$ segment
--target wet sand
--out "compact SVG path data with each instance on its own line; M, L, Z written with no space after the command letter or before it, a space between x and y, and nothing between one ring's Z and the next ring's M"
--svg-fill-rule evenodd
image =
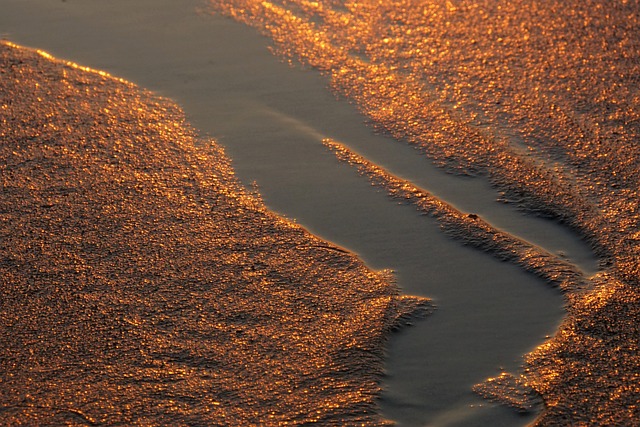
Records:
M475 398L470 387L500 372L500 366L516 372L522 356L554 331L562 314L562 296L534 277L442 236L436 224L426 222L410 207L398 207L336 159L320 144L323 137L332 137L355 148L401 176L426 183L425 187L464 210L476 212L512 234L519 234L552 251L563 251L589 274L595 271L595 260L575 236L550 221L528 219L514 209L495 203L496 193L480 181L444 174L409 149L372 132L348 103L336 101L326 88L327 82L313 72L290 69L265 50L266 41L249 30L220 17L197 16L184 4L137 2L135 6L127 4L105 6L8 1L11 11L0 18L3 32L14 41L50 51L60 57L111 72L178 101L184 107L189 120L201 131L211 134L225 147L241 180L249 186L254 180L269 207L299 222L314 233L357 253L371 268L392 268L403 291L433 298L439 308L434 316L393 337L389 353L388 376L381 406L386 416L412 426L430 421L444 426L460 412L468 417L463 424L492 422L515 426L532 420Z

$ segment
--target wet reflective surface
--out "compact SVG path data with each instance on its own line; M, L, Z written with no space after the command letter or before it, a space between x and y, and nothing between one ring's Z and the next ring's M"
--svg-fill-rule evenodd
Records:
M399 296L387 273L370 271L351 254L268 212L259 198L239 185L223 151L211 141L197 138L175 105L101 72L53 59L49 56L5 43L0 44L0 80L1 234L0 379L0 423L10 425L229 425L299 424L307 422L384 424L373 403L379 389L383 345L389 331L409 312L431 310L427 300Z
M541 394L546 408L536 423L544 425L573 424L632 425L640 418L637 400L640 395L639 312L639 265L640 111L640 6L638 2L558 1L368 1L213 1L213 8L257 28L274 40L276 52L286 58L323 71L331 80L332 89L356 104L377 129L420 148L431 159L457 173L484 176L503 193L502 200L532 213L556 219L577 231L592 244L602 261L600 272L587 278L558 259L514 251L495 230L487 230L484 249L534 270L554 264L570 274L550 272L545 276L566 291L568 316L553 339L529 355L523 376L502 375L477 387L479 393L517 406L528 405L527 390ZM360 160L371 180L435 215L441 215L437 202ZM469 216L456 226L484 227ZM343 150L342 158L354 162L353 154Z

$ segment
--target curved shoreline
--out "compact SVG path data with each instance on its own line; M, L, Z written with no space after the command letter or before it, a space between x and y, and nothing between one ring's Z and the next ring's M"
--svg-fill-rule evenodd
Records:
M546 406L535 424L562 423L633 424L638 418L637 396L640 390L637 374L640 363L638 326L640 271L638 232L640 225L640 150L637 145L640 129L637 77L640 70L636 36L640 30L640 9L637 1L611 5L595 1L507 2L385 2L332 3L237 0L225 2L211 0L215 8L273 38L278 54L323 71L329 78L333 89L353 102L376 128L420 149L428 158L458 173L483 176L504 195L500 198L536 215L556 219L581 234L601 259L599 272L586 279L574 271L564 279L568 315L552 339L529 354L522 378L500 375L478 389L486 396L518 402L521 385L539 392ZM354 155L344 146L338 153L395 196L403 196L448 225L447 215L457 224L480 218L474 213L460 222L459 214L448 215L431 196ZM483 225L468 227L471 234L462 238L531 269L540 271L522 244L496 230L477 240ZM499 248L509 239L511 248ZM555 274L543 273L550 280Z
M267 198L267 202L282 206L284 206L292 199L296 197L305 197L305 192L301 190L297 191L297 190L292 191L291 194L286 194L284 191L280 192L272 190L268 190L272 192ZM240 172L243 176L249 177L247 181L251 181L253 179L251 177L256 175L249 169L257 167L256 165L260 166L261 160L259 156L263 155L262 149L258 148L253 161L246 163L249 166L244 166L244 170ZM310 207L300 209L297 214L294 208L293 213L288 213L289 216L294 217L303 217L306 209L307 211L311 211L315 210L317 215L319 210L315 205L311 204ZM252 110L243 105L248 112L244 114L249 114L249 116L239 116L236 118L231 117L231 113L218 110L223 114L228 114L227 118L231 121L235 120L240 121L255 118L255 117L250 116ZM197 73L190 74L187 69L184 75L185 81L184 87L188 92L189 90L193 91L196 86L191 86L188 82L189 79L197 79ZM274 100L268 97L272 94L262 94L263 100L267 100L267 107L273 111L278 112L277 106L279 101ZM241 145L236 148L229 147L229 151L235 150L238 151L243 151L247 152L251 149L248 145L244 146ZM195 122L202 121L206 120L206 115L211 113L209 112L205 112L203 113L195 114L196 118ZM373 261L373 265L377 268L388 267L389 265L385 263L384 258L382 262L378 259L379 260ZM324 235L329 233L340 234L335 232L335 230L331 230L331 225L328 230L318 231L317 234ZM282 161L280 167L283 172L283 176L285 170L290 167L287 161ZM156 90L162 87L161 82L163 77L160 74L156 82ZM282 177L278 177L270 184L271 188L279 186L277 182ZM552 328L546 329L545 330L546 326L541 328L545 333L540 333L539 338L541 341L543 335L545 335L547 330L550 333ZM556 295L552 296L549 296L549 300L553 300L557 303L559 301L559 297ZM290 98L281 102L295 102L295 95ZM324 97L328 98L329 96L318 91L316 95L320 97ZM430 296L429 290L423 287L421 292L423 292ZM303 109L308 109L308 107L301 105L297 105L296 108ZM224 144L226 135L219 135L221 136L220 140ZM245 153L245 158L251 158L252 154L250 153ZM365 252L367 251L363 249L357 252L365 254L365 259L367 258ZM100 61L101 54L96 54L97 61ZM241 157L240 155L232 155L231 157L235 159ZM339 237L331 240L337 241L343 244ZM518 355L523 353L526 349L525 347L519 351ZM332 212L327 212L325 215L328 217L334 213ZM180 61L185 60L177 56L176 60ZM233 111L237 112L242 110L242 108L238 108ZM409 291L412 292L417 292L415 287ZM243 166L239 166L235 169L241 170ZM136 71L141 72L140 70L144 70L144 67L142 67ZM229 72L231 73L238 72L232 69ZM299 159L303 159L304 161L308 161L303 157L299 157ZM243 100L238 100L237 103L242 103ZM197 108L194 108L190 111L197 111ZM439 277L436 279L431 280L439 280L443 278ZM548 323L554 324L553 319ZM235 37L240 33L233 33ZM268 78L276 78L275 76L267 77ZM309 227L315 232L314 227ZM307 167L304 163L301 167ZM201 101L195 101L195 105L196 104ZM219 132L215 129L213 129L214 132ZM517 362L511 362L516 365L517 365ZM259 186L263 185L259 181ZM359 136L354 139L358 139L361 137ZM345 227L348 229L345 231L349 232L348 227ZM137 66L129 65L135 68ZM150 80L153 80L153 77L150 77ZM312 88L311 90L316 90L316 88ZM287 116L286 110L284 115ZM224 61L224 59L220 59L220 61ZM154 72L152 70L146 72ZM367 138L371 138L370 134ZM410 279L407 283L411 283ZM422 279L417 279L418 282ZM196 66L200 66L197 63ZM228 102L234 102L233 100ZM558 310L558 314L561 312ZM171 96L174 97L173 93ZM416 286L414 285L408 285L411 286ZM215 58L215 55L212 56ZM182 103L182 100L179 101Z
M428 300L401 296L387 275L369 270L353 255L316 238L301 227L276 216L241 186L221 148L209 141L198 141L177 106L123 81L4 42L0 46L2 147L2 237L7 244L2 248L1 369L3 410L0 415L4 422L50 425L80 421L90 424L269 424L310 422L388 424L375 410L387 334L414 313L430 311Z

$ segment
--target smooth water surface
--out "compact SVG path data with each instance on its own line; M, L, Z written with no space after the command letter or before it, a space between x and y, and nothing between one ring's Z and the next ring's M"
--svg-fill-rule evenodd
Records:
M392 268L403 292L432 298L437 306L436 314L391 337L385 389L381 402L383 413L403 425L488 425L521 425L532 420L482 400L471 393L471 386L504 370L517 371L522 355L552 335L562 316L562 296L535 277L445 237L435 223L419 215L412 207L398 205L329 153L321 143L323 136L337 139L390 170L426 188L463 210L477 213L496 226L554 252L561 251L590 275L596 270L595 260L584 244L558 224L525 216L511 207L494 202L498 194L480 179L456 177L436 168L410 148L372 132L354 107L330 94L326 82L317 72L292 68L267 51L268 41L254 32L221 16L196 15L197 1L113 1L96 4L26 0L5 0L0 21L0 33L14 42L43 49L55 55L95 68L103 69L179 102L198 131L214 136L227 150L238 176L248 186L255 182L267 205L313 232L358 254L372 269Z

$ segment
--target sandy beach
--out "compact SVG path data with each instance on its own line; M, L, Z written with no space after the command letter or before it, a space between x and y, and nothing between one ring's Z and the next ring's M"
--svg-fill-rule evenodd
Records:
M3 129L3 239L2 336L2 423L9 425L142 425L254 425L308 422L386 424L374 410L385 332L402 324L401 317L430 309L428 301L397 296L397 289L384 276L370 271L352 255L267 212L260 200L241 188L222 150L211 141L196 139L176 106L97 71L77 67L11 44L2 44L2 94L11 94L11 100L4 99L1 120L12 127Z
M522 357L554 335L564 315L564 296L545 280L445 235L436 219L423 216L413 205L390 200L385 189L373 186L348 165L340 162L322 142L328 137L362 155L391 174L418 185L463 214L472 213L498 229L562 259L588 278L598 271L597 258L576 233L554 221L523 214L516 206L495 202L502 195L484 179L446 173L413 148L373 130L366 117L344 98L336 100L328 78L309 68L288 64L269 51L270 41L253 30L219 14L211 15L208 6L200 2L143 1L102 4L7 0L0 21L0 35L16 43L46 51L56 57L107 72L177 102L199 135L213 137L230 158L233 169L244 186L260 193L266 207L289 219L330 244L353 253L374 271L389 269L402 293L432 299L436 312L387 338L381 397L374 401L383 417L403 425L524 425L533 421L543 406L532 406L525 414L481 398L472 387L508 371L517 377L523 364Z

